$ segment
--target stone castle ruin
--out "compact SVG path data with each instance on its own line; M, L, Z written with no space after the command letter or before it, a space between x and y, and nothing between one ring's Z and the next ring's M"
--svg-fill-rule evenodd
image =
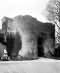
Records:
M22 58L23 57L30 59L34 59L37 58L37 57L42 55L43 53L43 52L49 56L52 54L53 54L54 50L54 47L55 43L54 45L55 39L55 26L51 23L44 23L39 21L35 18L29 15L21 16L23 15L20 15L16 16L14 18L4 17L2 19L2 31L4 31L5 39L6 44L7 42L7 52L9 57L10 55L11 59L17 58L19 54Z

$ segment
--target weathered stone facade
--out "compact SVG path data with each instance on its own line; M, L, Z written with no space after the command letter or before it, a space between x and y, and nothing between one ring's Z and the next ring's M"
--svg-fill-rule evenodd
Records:
M18 32L21 38L22 44L21 50L19 51L19 55L24 56L22 57L32 58L36 58L37 56L37 52L38 54L37 50L38 52L37 45L38 47L37 42L38 37L42 34L41 33L47 34L46 35L45 37L44 35L44 39L50 38L54 38L54 28L55 28L53 24L51 23L43 23L32 17L28 15L24 15L26 16L17 16L13 18L3 17L2 20L3 20L2 23L3 25L7 25L7 32L9 33L13 32L12 33L16 34Z

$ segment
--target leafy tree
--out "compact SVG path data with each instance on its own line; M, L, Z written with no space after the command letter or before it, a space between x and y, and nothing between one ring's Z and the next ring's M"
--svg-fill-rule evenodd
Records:
M60 43L60 1L58 0L49 0L46 8L46 16L49 21L54 23L55 25L55 38L57 43Z

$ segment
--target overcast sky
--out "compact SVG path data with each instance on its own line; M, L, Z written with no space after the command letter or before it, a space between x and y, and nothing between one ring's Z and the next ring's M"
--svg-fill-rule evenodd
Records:
M4 16L8 16L11 17L21 14L25 15L23 14L29 14L34 16L40 18L41 13L45 8L48 1L49 0L0 0L0 18Z
M42 13L44 10L48 1L49 0L0 0L0 19L4 16L13 17L17 15L23 14L21 15L29 14L37 18L39 19L37 20L41 20L45 21L45 18L44 18Z

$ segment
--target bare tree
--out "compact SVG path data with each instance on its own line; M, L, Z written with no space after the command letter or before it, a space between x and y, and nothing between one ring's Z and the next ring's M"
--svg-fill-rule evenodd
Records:
M46 16L49 21L54 23L55 25L55 35L56 43L60 43L60 1L58 0L49 0L46 8Z

